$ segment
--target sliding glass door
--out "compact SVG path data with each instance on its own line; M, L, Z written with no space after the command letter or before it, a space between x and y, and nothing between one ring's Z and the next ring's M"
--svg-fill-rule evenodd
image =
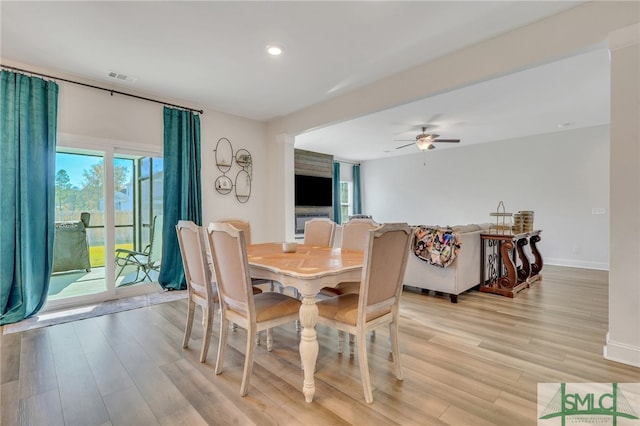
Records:
M107 291L104 272L105 260L105 242L104 167L105 161L102 153L83 153L61 151L56 154L55 194L55 224L53 272L48 293L48 301L102 293Z
M161 258L163 179L163 168L162 157L118 156L115 160L115 191L114 203L116 236L115 241L116 286L120 287L148 283L157 281Z
M162 159L157 153L135 152L108 147L93 149L71 147L65 148L60 147L56 156L56 218L54 248L54 266L49 289L46 308L104 300L125 295L140 294L161 289L156 282L160 264L156 253L149 252L153 246L161 255L161 233L154 236L155 218L162 218Z

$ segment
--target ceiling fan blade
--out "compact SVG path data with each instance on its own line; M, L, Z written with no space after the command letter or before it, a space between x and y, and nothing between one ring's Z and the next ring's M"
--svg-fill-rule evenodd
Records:
M460 139L436 139L431 142L453 143L459 143L460 141Z
M394 149L399 149L407 147L415 144L415 142L414 142L400 146L399 146Z
M433 123L437 121L443 114L441 113L437 113L433 115L425 122L428 123Z

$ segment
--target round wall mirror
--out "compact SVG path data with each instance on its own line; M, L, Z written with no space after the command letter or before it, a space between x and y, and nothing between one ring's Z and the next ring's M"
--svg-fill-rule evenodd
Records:
M247 168L251 165L252 161L251 155L248 150L244 149L239 149L236 153L235 158L238 165L243 168Z
M233 183L229 177L225 175L222 175L217 178L215 182L215 188L218 193L222 194L226 194L230 193L232 189Z

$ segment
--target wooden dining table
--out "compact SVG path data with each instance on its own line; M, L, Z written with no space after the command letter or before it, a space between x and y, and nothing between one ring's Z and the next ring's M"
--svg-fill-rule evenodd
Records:
M247 254L251 277L276 281L285 286L293 287L303 296L299 314L302 327L300 345L300 352L304 373L303 393L307 402L312 402L315 392L314 372L319 349L315 327L318 320L318 310L316 304L316 296L323 287L333 287L342 282L356 282L361 280L364 253L360 251L350 250L343 250L336 248L298 245L295 253L285 253L281 243L248 244Z

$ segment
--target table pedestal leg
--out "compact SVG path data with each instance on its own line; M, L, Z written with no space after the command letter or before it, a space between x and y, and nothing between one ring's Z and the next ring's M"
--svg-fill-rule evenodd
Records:
M306 295L305 293L300 309L300 321L302 325L301 339L299 349L304 371L304 376L303 393L307 402L312 402L315 391L314 372L319 349L315 327L318 319L318 310L315 302L315 295Z

